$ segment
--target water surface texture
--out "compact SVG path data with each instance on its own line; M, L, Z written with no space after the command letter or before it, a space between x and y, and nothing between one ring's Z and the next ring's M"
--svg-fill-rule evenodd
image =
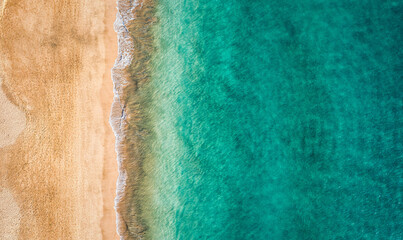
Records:
M345 0L255 0L251 1L231 0L160 0L156 1L139 1L132 8L150 5L147 29L151 34L152 43L144 59L132 58L128 83L136 87L125 93L128 97L122 109L128 113L127 105L133 104L137 107L133 118L122 117L129 127L122 134L139 140L124 149L126 155L122 188L119 204L126 203L118 211L121 216L121 235L128 239L362 239L403 239L402 187L403 163L403 103L402 38L403 2L378 0L349 1ZM135 42L143 40L138 29L129 31L134 42L134 51L142 52L143 47ZM140 65L147 75L135 75ZM133 148L137 154L126 154Z

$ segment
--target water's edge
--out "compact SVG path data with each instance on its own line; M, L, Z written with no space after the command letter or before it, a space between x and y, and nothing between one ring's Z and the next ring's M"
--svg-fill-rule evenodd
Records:
M119 176L117 182L117 186L115 202L115 206L117 217L117 231L121 239L143 239L146 228L140 218L140 210L138 206L139 199L135 199L135 193L138 187L141 175L142 149L142 142L147 131L140 126L141 117L139 113L140 109L137 99L137 91L141 85L148 81L149 77L149 72L147 67L149 56L151 53L151 35L145 26L152 20L149 16L153 6L153 1L145 0L118 0L117 5L118 11L114 27L118 37L118 55L112 70L112 78L114 86L114 100L112 106L110 118L110 122L116 138L116 142L115 146L117 154Z

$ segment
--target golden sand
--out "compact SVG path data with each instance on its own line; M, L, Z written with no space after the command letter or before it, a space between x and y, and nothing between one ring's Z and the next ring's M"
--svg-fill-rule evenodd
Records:
M114 137L108 122L110 108L113 98L110 71L116 56L116 36L113 31L112 26L115 16L115 1L69 0L8 0L1 2L0 23L0 77L2 84L0 95L0 212L0 239L117 239L113 202L117 172L114 148Z

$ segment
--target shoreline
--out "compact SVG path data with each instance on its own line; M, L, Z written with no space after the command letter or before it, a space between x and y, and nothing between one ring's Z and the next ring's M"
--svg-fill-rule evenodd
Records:
M150 80L150 68L149 63L152 52L152 40L151 27L155 20L152 16L154 9L154 1L150 0L138 0L133 6L129 0L118 0L118 13L115 25L115 30L118 35L118 44L119 54L112 71L112 76L114 84L114 100L111 112L110 122L116 138L116 150L118 157L118 162L119 174L117 188L117 195L115 201L115 206L117 214L117 228L121 239L132 239L143 238L146 233L147 227L141 216L141 212L140 201L136 198L141 198L137 191L139 190L142 178L142 163L145 159L144 144L144 139L149 133L147 129L143 126L144 117L139 102L142 99L134 93Z

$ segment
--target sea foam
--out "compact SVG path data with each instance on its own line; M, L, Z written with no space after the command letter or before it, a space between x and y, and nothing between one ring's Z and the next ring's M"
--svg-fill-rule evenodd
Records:
M153 1L141 0L136 1L124 0L117 0L118 12L114 27L118 37L118 56L112 71L112 75L114 86L114 100L111 111L110 122L116 137L116 149L118 157L118 163L119 175L117 183L117 195L115 201L115 206L117 214L117 230L122 239L142 239L145 231L145 227L140 218L141 214L136 193L141 179L141 163L144 158L142 151L142 147L143 136L148 134L140 125L141 120L140 107L137 97L137 91L140 86L148 81L149 77L148 64L151 52L152 39L147 27L154 20L148 16L152 15Z

